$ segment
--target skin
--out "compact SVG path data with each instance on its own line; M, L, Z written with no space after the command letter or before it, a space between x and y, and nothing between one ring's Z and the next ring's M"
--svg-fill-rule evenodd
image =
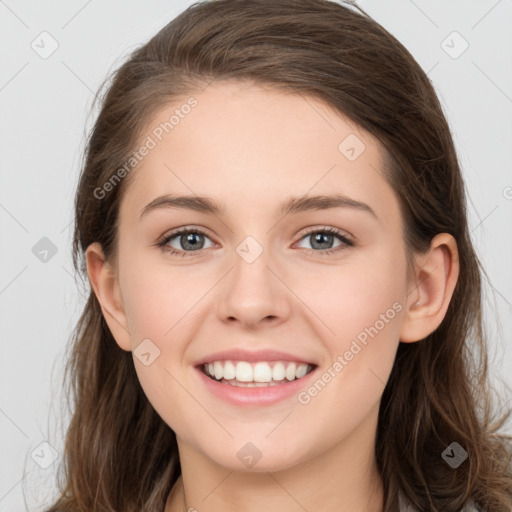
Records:
M134 356L134 364L142 386L151 404L176 434L183 473L167 500L166 512L194 509L211 512L278 510L285 512L307 510L367 512L383 510L383 486L375 465L374 448L380 398L391 371L399 341L417 342L436 329L445 315L459 272L456 243L449 234L438 234L425 254L416 254L414 275L408 279L402 229L403 223L394 191L378 172L383 167L380 142L317 99L233 81L216 82L194 95L199 104L144 159L134 171L120 206L118 259L106 262L100 244L91 244L86 254L89 279L117 344L130 352L146 337L160 349L160 355L147 367ZM276 348L316 362L322 375L360 332L376 322L396 302L402 308L307 405L299 403L296 396L269 406L234 406L212 395L198 379L193 363L205 355L231 348L261 349ZM349 207L277 215L279 205L290 196L336 193L341 193L370 206L377 216ZM225 214L217 215L185 209L163 208L140 218L143 207L162 193L207 195L226 207ZM180 258L154 245L166 233L192 225L208 232L199 252L181 245L179 235L169 245L188 254ZM314 236L305 236L306 228L337 228L357 245L333 252L342 242L336 237L319 247L331 249L331 254L318 254ZM349 161L337 148L349 134L355 134L367 147L355 161ZM248 235L261 245L263 253L249 265L235 250ZM247 441L253 443L263 456L250 470L236 456ZM149 123L144 138L181 103L162 107Z

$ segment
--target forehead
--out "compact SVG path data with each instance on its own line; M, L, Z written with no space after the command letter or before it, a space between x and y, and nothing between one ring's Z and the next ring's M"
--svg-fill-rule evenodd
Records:
M151 148L133 171L121 207L123 217L139 215L146 204L156 197L165 193L211 196L238 215L242 209L251 209L252 213L280 206L284 197L311 194L341 193L370 204L384 216L397 212L389 211L389 201L397 203L393 191L382 176L382 148L375 138L325 103L313 97L234 81L214 82L201 91L196 91L159 109L143 131L141 141L152 141Z

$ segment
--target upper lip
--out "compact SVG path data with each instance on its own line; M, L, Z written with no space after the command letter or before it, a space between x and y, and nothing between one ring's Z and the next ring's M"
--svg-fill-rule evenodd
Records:
M249 362L268 361L289 361L314 365L310 360L288 353L271 349L263 350L251 351L240 349L233 349L217 352L206 356L195 362L195 366L199 366L203 364L212 363L216 361L231 360L245 361Z

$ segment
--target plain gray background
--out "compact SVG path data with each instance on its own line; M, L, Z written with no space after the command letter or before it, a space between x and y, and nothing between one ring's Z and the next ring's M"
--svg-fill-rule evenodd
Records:
M61 415L60 388L64 350L84 300L74 280L70 255L72 231L72 205L86 130L90 128L95 113L88 115L94 93L109 71L119 66L129 52L149 38L192 2L178 1L113 1L83 0L44 2L0 1L2 72L0 76L1 132L0 222L2 238L0 258L0 332L0 511L41 510L53 491L53 480L59 459L45 468L52 460L52 448L59 457L67 418ZM491 372L511 386L512 352L510 341L512 330L512 229L512 31L512 4L511 0L474 1L366 0L358 3L412 52L435 86L453 132L470 197L469 214L473 240L491 281L486 286L486 317L490 339ZM46 236L58 251L42 262L32 250ZM512 397L503 386L499 388L504 404ZM48 56L53 44L59 46Z

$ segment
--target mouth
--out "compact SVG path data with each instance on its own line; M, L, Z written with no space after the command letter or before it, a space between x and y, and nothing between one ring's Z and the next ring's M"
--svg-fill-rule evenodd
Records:
M205 375L212 380L229 386L244 387L266 387L281 386L297 380L301 379L310 373L316 368L316 364L290 361L265 361L253 362L238 360L220 360L198 365L197 368Z

